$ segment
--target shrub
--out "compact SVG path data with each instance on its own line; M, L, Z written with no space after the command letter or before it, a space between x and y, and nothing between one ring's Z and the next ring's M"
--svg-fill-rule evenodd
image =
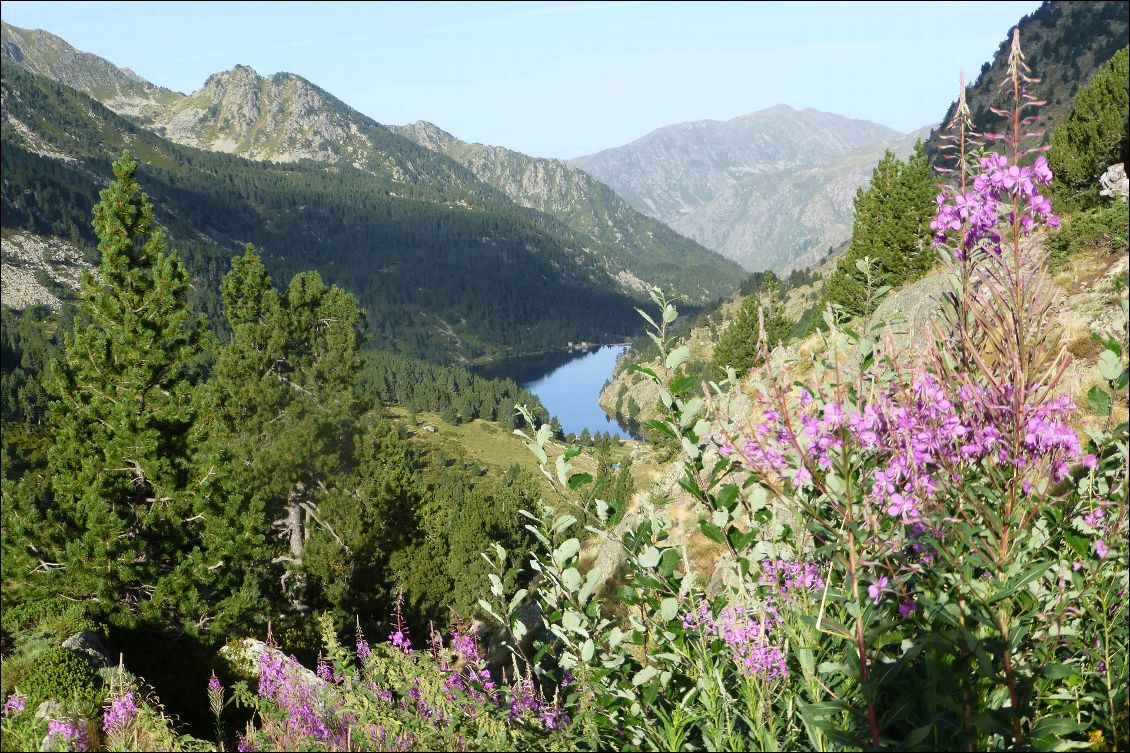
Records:
M1130 240L1130 218L1126 203L1116 202L1108 207L1094 209L1080 213L1070 218L1059 231L1050 235L1048 242L1050 253L1049 263L1053 269L1061 267L1073 256L1086 250L1110 251L1124 250Z
M97 674L88 662L62 647L51 647L37 656L34 670L19 685L19 690L27 696L29 706L35 708L45 700L53 700L66 704L73 702L80 708L98 705L101 701L101 684Z
M1052 135L1049 162L1056 176L1055 197L1071 205L1086 209L1098 203L1098 178L1110 164L1130 161L1130 62L1128 47L1120 51L1079 90L1069 119L1056 128Z

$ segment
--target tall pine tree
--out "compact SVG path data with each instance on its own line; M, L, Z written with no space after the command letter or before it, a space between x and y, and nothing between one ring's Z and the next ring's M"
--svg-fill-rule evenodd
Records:
M140 617L166 623L179 621L184 604L194 602L196 557L189 556L197 541L201 524L194 511L188 441L195 414L195 377L192 366L206 332L203 319L192 319L187 306L189 279L177 254L167 251L164 233L154 221L152 205L134 178L136 163L126 152L112 164L115 179L101 194L92 220L102 258L96 274L87 273L82 280L80 311L71 334L66 337L64 358L50 367L46 385L54 399L49 412L54 441L48 459L49 489L40 549L43 568L53 574L57 591L70 599L89 601L96 611L124 618Z
M714 351L713 364L717 369L724 371L727 366L732 366L739 375L743 374L760 361L762 356L762 323L764 323L764 345L770 350L785 340L789 335L792 325L784 314L780 284L773 272L766 272L757 290L746 297L736 319L726 329L720 337Z
M1056 128L1052 135L1049 163L1055 178L1053 186L1057 199L1063 199L1081 208L1095 206L1099 199L1098 178L1111 164L1130 161L1130 48L1124 48L1093 76L1077 94L1073 109L1067 121Z
M935 253L929 241L929 225L935 208L933 179L923 145L919 142L905 163L888 150L874 170L869 188L858 188L854 203L855 215L850 249L838 261L824 288L823 302L839 305L848 316L864 316L874 311L874 291L885 286L896 287L921 277L934 263ZM869 279L859 261L870 258Z

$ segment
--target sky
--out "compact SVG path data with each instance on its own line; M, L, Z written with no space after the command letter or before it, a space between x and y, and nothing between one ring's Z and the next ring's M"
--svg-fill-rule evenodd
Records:
M1022 17L1039 7L1039 2L896 2L704 3L551 0L547 2L372 3L294 2L0 2L0 16L13 26L49 30L80 50L97 54L161 86L187 93L200 88L209 75L244 63L264 75L282 71L299 74L380 123L401 124L427 119L465 141L505 146L534 156L567 159L622 145L665 125L705 119L725 120L782 103L874 121L905 133L939 121L956 95L959 68L973 79Z

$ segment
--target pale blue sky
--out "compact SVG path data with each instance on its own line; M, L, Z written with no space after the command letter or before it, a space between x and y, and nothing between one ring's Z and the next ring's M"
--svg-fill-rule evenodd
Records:
M624 144L664 125L700 119L726 119L782 103L876 121L905 132L940 119L956 93L959 67L974 77L1020 18L1038 8L1039 2L697 3L564 0L539 3L266 3L0 2L3 20L22 28L42 28L163 86L186 93L199 88L210 74L246 63L263 75L283 70L303 76L379 122L399 124L428 119L464 140L505 146L538 156L569 158Z

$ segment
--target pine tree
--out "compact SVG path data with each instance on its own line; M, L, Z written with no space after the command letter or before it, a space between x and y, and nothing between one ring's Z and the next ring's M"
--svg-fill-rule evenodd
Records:
M874 170L869 188L858 188L854 203L855 216L850 249L838 261L824 288L823 302L838 305L850 317L869 315L874 310L876 290L887 286L895 287L921 277L933 265L935 254L929 242L929 226L934 210L934 183L923 146L920 141L904 164L889 149Z
M787 338L792 326L784 314L779 282L773 272L766 272L757 291L746 297L736 319L726 329L720 337L714 351L713 364L720 371L731 365L738 374L742 374L761 361L761 321L765 323L764 344L771 350Z
M1064 199L1082 208L1093 206L1098 203L1098 177L1112 164L1120 162L1127 164L1130 160L1130 48L1123 48L1080 89L1068 120L1056 128L1052 135L1049 164L1055 177L1054 187L1057 199Z
M193 364L205 335L204 321L191 319L187 305L189 279L176 252L167 252L164 231L154 222L153 207L134 178L136 163L126 152L112 164L115 179L100 195L93 222L102 258L96 274L86 273L82 281L80 312L66 341L63 361L52 364L46 384L55 401L49 410L54 442L48 457L49 500L43 544L62 596L96 603L95 611L173 622L197 600L193 570L200 562L189 553L198 543L201 525L195 518L188 441L196 409Z
M270 580L270 592L285 591L287 603L301 613L311 605L304 554L308 540L320 529L336 536L333 520L319 513L319 502L335 493L337 482L346 483L356 467L357 445L362 432L358 417L365 411L355 395L363 314L354 299L336 286L327 287L316 273L297 274L280 296L257 255L250 247L242 258L236 258L220 289L232 332L231 341L220 349L209 391L208 448L218 471L213 494L230 513L262 518L260 528L272 527L278 534L268 538L266 562L284 569L261 567L252 579Z

